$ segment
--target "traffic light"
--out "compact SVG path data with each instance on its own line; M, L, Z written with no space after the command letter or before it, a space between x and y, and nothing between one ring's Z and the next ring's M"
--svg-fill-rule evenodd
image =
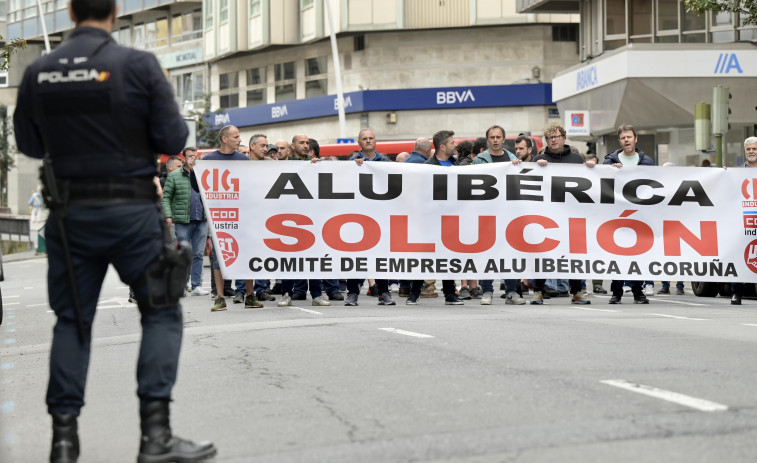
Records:
M728 87L718 85L713 88L712 121L712 133L725 135L729 129L728 118L731 111L729 107L731 96Z
M704 103L699 103L695 105L695 149L702 151L710 149L711 145L710 120L711 110L710 104Z

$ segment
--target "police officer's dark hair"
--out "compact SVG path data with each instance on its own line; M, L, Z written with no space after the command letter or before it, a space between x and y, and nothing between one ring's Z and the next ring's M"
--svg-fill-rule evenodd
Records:
M473 143L471 151L477 155L487 148L487 139L484 137L478 137Z
M526 143L527 148L532 148L533 146L533 142L530 137L521 134L516 138L515 142L516 144L525 141Z
M262 137L267 139L267 136L264 134L259 134L254 134L250 139L248 145L252 145L257 142L257 139Z
M449 130L441 130L434 134L433 139L434 146L436 150L439 150L441 145L445 143L448 139L454 136L454 132Z
M635 129L632 125L629 124L619 125L617 132L618 137L620 137L621 132L626 131L631 131L635 138L637 135Z
M101 20L105 19L113 13L116 8L116 4L115 0L71 0L71 8L76 19L79 22L86 20Z
M186 160L186 156L188 151L193 151L197 152L197 148L192 146L187 146L189 147L185 147L182 151L182 154ZM174 156L171 158L175 158L177 159L179 158ZM169 160L171 159L170 157Z
M493 125L487 129L486 134L486 138L488 139L489 134L491 130L497 129L501 130L504 139L506 135L505 129L498 125Z
M310 138L309 141L309 150L313 151L316 158L320 158L320 147L318 142L314 139Z

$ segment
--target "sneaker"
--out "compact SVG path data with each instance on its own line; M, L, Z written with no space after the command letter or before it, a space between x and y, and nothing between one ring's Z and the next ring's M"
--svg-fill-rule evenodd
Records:
M410 293L406 301L406 305L417 305L420 294L418 293Z
M192 296L205 296L210 295L208 291L199 286L198 286L191 290L189 294Z
M400 297L408 297L410 294L410 289L408 288L399 288L398 295Z
M358 294L352 293L348 293L344 306L357 306L358 304Z
M482 297L480 300L480 304L483 305L491 305L492 303L492 299L493 295L492 292L484 292Z
M323 294L319 296L312 299L312 305L315 306L329 306L331 305L328 299Z
M557 290L545 285L543 293L550 297L550 298L554 298L559 297L560 293L561 292Z
M500 285L500 289L501 291L505 291L506 289L506 284L503 282L501 282Z
M378 299L379 299L378 305L396 305L395 301L392 298L390 292L385 292L380 295Z
M445 305L463 305L464 303L455 293L445 296Z
M218 311L222 311L227 310L227 308L225 300L223 297L217 297L214 304L211 309L212 312Z
M435 298L439 296L436 292L436 288L434 284L424 284L424 286L421 291L420 296L422 298Z
M131 303L137 304L137 300L134 297L130 296L129 295L128 302Z
M336 291L328 295L329 300L338 301L343 301L344 299L344 295L340 292Z
M459 292L459 295L460 299L465 300L470 300L472 299L470 291L468 287L466 286L467 287L462 287Z
M223 293L225 297L233 297L235 294L234 290L229 288L228 289L224 289Z
M263 292L258 293L256 297L260 300L263 301L274 301L277 299L267 290L261 291Z
M685 295L685 291L682 289L677 289L675 294L678 295Z
M669 288L664 287L656 294L670 294L670 292Z
M631 287L626 285L625 284L622 288L624 293L632 292L631 291Z
M295 293L291 296L291 300L307 300L307 294L305 293Z
M655 292L654 287L652 284L647 284L646 286L645 284L644 294L647 296L654 296Z
M602 285L595 285L593 289L593 293L598 294L607 294L607 292L603 287Z
M640 295L634 297L634 303L637 304L649 304L649 300L644 294L640 294Z
M731 305L742 305L741 298L742 300L741 296L733 295L731 299Z
M470 290L470 294L472 299L481 299L483 296L483 291L480 287L476 286L478 287L472 288Z
M392 293L398 293L399 291L399 285L396 283L389 285L389 291Z
M557 291L557 295L552 297L570 297L570 295L569 291Z
M542 305L543 303L543 295L541 291L534 291L530 304L535 305Z
M377 285L374 284L374 285L369 286L367 293L368 296L379 297Z
M616 296L614 295L610 298L609 303L610 304L620 304L621 296Z
M278 304L276 304L280 307L284 307L291 306L292 299L288 294L284 294Z
M245 308L263 308L264 306L262 302L253 294L252 294L245 296Z
M574 304L591 304L591 301L585 296L579 292L579 293L574 294L571 299L571 303Z
M244 303L245 301L245 296L242 294L235 294L233 298L233 303Z
M505 298L506 300L505 304L514 305L524 305L526 301L515 292L511 291L511 292L507 293Z

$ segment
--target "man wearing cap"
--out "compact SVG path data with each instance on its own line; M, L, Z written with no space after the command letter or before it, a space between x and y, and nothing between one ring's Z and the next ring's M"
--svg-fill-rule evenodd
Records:
M264 157L265 160L278 160L279 148L274 144L269 144L267 150L267 151Z

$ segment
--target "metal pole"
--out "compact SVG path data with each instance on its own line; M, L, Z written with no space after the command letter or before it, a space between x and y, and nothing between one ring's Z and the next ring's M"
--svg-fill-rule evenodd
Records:
M717 167L723 167L723 134L715 134L715 140L716 158L715 162Z
M41 0L37 0L38 11L43 33L46 52L49 54L51 50L50 45L49 38L45 22L41 4Z
M335 72L339 126L339 138L346 138L346 125L344 103L344 96L342 86L341 71L337 45L330 0L324 0L326 6L330 30L330 37L332 53L333 64Z

